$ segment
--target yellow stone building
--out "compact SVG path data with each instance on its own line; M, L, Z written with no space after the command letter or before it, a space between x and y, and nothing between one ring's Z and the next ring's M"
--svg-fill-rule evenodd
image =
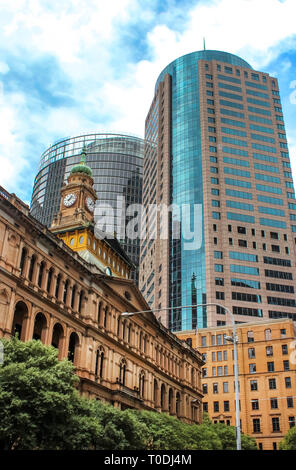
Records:
M242 432L255 438L259 449L268 450L274 450L278 448L278 444L291 427L295 425L296 413L296 342L295 325L291 319L250 322L237 325L240 412L241 426ZM201 352L205 363L202 369L203 403L203 411L208 413L212 420L235 426L235 401L233 344L227 342L226 337L232 335L232 327L222 326L194 331L185 331L176 335L181 339L185 340L194 348Z

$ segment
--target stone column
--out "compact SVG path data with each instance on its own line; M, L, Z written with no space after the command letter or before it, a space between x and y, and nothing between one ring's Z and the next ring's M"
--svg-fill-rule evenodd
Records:
M80 294L81 289L77 286L75 294L74 302L73 307L74 312L77 313L78 309L78 306Z
M27 253L26 257L25 258L23 272L23 278L27 280L29 272L30 264L32 253Z
M31 281L34 286L37 286L41 261L39 256L36 256L35 264L33 269L32 280L33 281Z
M53 272L52 278L49 294L52 297L56 296L55 295L56 286L57 282L57 278L58 274L54 271Z
M63 302L63 296L64 292L65 280L64 276L61 276L60 280L60 284L59 286L57 299L59 302Z
M44 291L46 291L48 278L49 272L49 268L47 264L45 264L43 273L41 283L41 289Z
M68 287L68 288L66 296L65 306L67 307L71 307L72 290L74 285L72 281L69 278Z

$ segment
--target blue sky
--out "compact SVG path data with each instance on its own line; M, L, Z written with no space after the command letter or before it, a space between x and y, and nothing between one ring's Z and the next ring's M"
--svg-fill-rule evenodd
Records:
M206 37L206 49L223 50L241 56L256 69L276 76L279 80L294 179L296 183L296 0L80 0L79 0L0 0L0 157L1 167L0 184L26 201L30 201L34 179L41 153L59 138L91 132L125 132L140 136L144 135L144 123L153 95L155 82L159 74L168 63L180 56L203 48L203 37Z

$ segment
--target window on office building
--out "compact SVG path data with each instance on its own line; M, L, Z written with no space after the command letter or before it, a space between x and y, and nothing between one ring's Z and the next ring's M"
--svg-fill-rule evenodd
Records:
M292 408L294 407L293 398L294 397L287 397L287 406L288 408Z
M277 409L278 407L278 402L277 398L272 398L271 397L270 402L271 409Z
M251 380L250 383L250 390L253 391L257 391L258 389L258 385L257 380Z
M217 401L216 400L213 404L214 413L215 412L219 412L219 402Z
M248 339L248 342L254 342L254 335L253 331L248 331L247 335Z
M270 390L275 389L276 389L276 380L275 378L271 378L270 380L269 378L269 388Z
M229 401L224 401L224 412L229 412L230 410Z
M283 355L287 355L288 353L288 347L285 343L283 346L282 344L282 353Z
M290 416L289 419L289 427L291 428L295 426L295 416Z
M258 418L254 418L253 421L253 433L259 433L261 429L260 428L260 419Z
M259 410L259 401L258 399L255 399L251 400L252 411L253 410Z
M273 432L280 432L280 424L279 417L273 417L272 420L272 428Z
M255 358L255 348L249 348L248 351L248 355L249 359Z
M285 387L287 388L291 388L292 386L291 381L291 377L285 377Z

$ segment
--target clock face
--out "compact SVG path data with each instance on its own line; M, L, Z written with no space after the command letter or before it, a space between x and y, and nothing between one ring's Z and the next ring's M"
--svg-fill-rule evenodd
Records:
M88 209L90 212L94 212L95 205L95 201L90 197L89 196L86 200L86 205Z
M66 195L63 202L66 207L70 207L71 206L75 203L76 199L76 195L72 193Z

